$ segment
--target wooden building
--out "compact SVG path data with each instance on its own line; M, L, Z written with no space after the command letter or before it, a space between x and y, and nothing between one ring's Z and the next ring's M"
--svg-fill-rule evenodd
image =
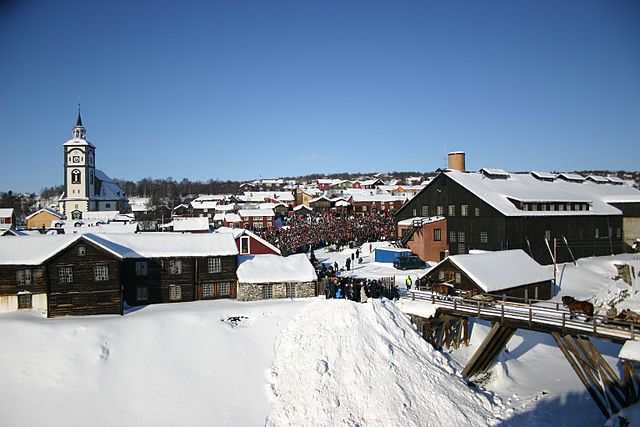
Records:
M245 228L260 230L265 228L269 229L274 227L275 215L274 211L271 209L239 209L238 214L240 217Z
M352 206L352 210L354 214L363 215L372 212L384 213L385 212L392 214L398 211L402 206L406 200L404 196L393 196L389 194L368 194L363 193L359 194L352 194L349 200Z
M96 245L87 237L81 237L54 255L46 264L46 273L49 279L48 300L48 317L54 317L72 315L123 314L120 258L115 254Z
M13 208L0 208L0 230L7 229L14 229L16 225L16 219L15 212Z
M298 298L315 296L317 277L315 269L305 254L295 254L287 257L283 257L275 255L266 255L244 256L240 257L238 269L238 293L237 300L242 301L250 301L266 299Z
M124 300L130 305L192 301L198 299L235 298L237 287L236 271L238 250L231 234L217 233L199 234L151 233L153 234L105 235L93 235L89 236L95 243L118 255L124 261L121 269L124 288Z
M319 213L325 213L330 211L332 207L332 201L325 196L319 196L309 201L309 206L314 212Z
M47 228L51 227L54 222L64 220L65 218L63 214L59 212L52 209L47 208L43 208L33 213L26 217L26 225L28 229L38 229Z
M582 257L616 254L624 251L623 238L623 212L607 201L614 197L619 198L635 199L640 193L631 187L581 181L558 179L553 174L512 174L496 169L483 169L479 172L469 172L450 170L442 172L396 213L396 222L419 216L444 216L447 220L448 235L447 240L449 252L453 255L466 253L471 249L494 251L509 249L522 249L543 265L552 263L553 242L556 241L558 262L565 262Z
M521 249L503 251L474 254L456 255L448 257L432 268L424 277L428 284L445 283L453 286L456 290L464 292L483 293L525 299L549 300L553 295L552 285L553 273L551 269L543 267L537 263Z
M281 252L278 248L249 230L241 228L235 228L221 227L216 230L217 233L230 233L233 237L236 243L240 255L261 255L268 254L281 256Z
M405 235L409 240L405 243L409 249L423 260L428 261L442 261L447 255L447 220L443 217L414 217L398 222L398 235L400 239L405 240Z

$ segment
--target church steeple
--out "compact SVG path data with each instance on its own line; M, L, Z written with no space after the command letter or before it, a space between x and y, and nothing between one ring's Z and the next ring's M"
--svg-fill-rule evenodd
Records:
M80 104L78 104L78 116L76 126L73 128L72 133L72 138L86 139L86 130L83 126L81 116L81 111Z

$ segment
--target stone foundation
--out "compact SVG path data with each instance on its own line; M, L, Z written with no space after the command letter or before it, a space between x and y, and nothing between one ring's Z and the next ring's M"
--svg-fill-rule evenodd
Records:
M292 282L288 283L276 283L260 284L238 283L237 300L242 301L250 301L263 300L263 292L265 286L271 286L272 290L272 299L282 299L287 298L286 293L287 284L293 284L295 287L294 298L302 298L315 296L315 282Z

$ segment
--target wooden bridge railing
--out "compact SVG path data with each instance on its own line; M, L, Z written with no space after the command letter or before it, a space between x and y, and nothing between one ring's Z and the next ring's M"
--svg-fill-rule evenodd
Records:
M601 315L593 315L587 323L583 318L577 319L572 319L568 310L564 309L560 303L549 301L528 300L528 304L514 304L512 300L501 300L487 301L468 299L456 296L452 297L443 295L429 291L409 291L408 294L410 299L428 301L454 314L471 316L504 323L510 323L522 328L550 332L556 331L562 334L573 333L590 335L616 342L638 339L636 327L633 323L618 321L612 321Z

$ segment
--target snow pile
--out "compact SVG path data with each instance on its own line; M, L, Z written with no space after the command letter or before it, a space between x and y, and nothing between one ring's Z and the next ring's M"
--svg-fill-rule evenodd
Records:
M295 425L405 426L440 425L486 426L501 421L494 412L501 409L486 396L473 391L457 376L444 355L437 352L416 333L406 316L390 301L371 300L366 304L357 304L342 300L318 300L303 309L278 338L274 363L271 375L273 399L271 414L266 424L272 426Z
M239 256L239 266L237 270L237 275L239 283L269 283L292 282L309 282L317 280L317 275L313 266L305 254L296 254L285 257L269 254L261 254L263 255L245 256Z

